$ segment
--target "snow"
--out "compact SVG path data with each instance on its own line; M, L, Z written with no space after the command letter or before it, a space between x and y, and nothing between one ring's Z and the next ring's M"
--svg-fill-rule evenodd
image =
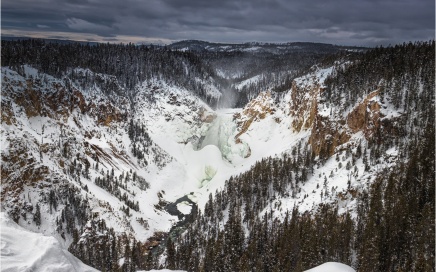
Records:
M380 108L380 112L383 117L382 119L392 119L401 116L402 112L400 110L396 109L394 105L391 102L390 104L391 99L387 94L382 103L379 95L378 95L374 97L370 100L380 103L378 104L382 104L382 107Z
M262 49L261 47L248 47L250 48L245 48L241 51L250 52L254 52L258 51Z
M2 123L1 130L2 136L5 140L2 144L2 153L11 152L4 147L11 148L11 141L20 140L24 145L28 154L50 169L49 179L66 180L78 188L82 187L75 180L65 174L65 169L59 166L60 159L67 163L73 161L61 156L59 148L63 143L68 143L74 154L80 154L83 159L87 159L91 164L95 164L95 160L84 149L82 144L93 144L108 154L107 158L101 158L99 171L95 171L92 166L90 170L90 179L82 178L80 182L88 187L89 193L82 190L81 195L89 199L91 208L94 212L98 212L101 218L106 220L107 226L114 228L116 232L134 231L145 241L146 236L140 236L143 232L143 227L139 228L135 218L127 218L119 209L125 204L105 190L94 184L94 177L101 176L100 171L110 171L114 166L116 177L124 171L136 170L139 176L143 176L143 172L129 157L123 158L113 152L128 149L130 141L124 141L127 137L123 124L116 124L112 123L110 127L100 126L92 116L74 110L65 118L61 117L57 119L55 114L48 117L27 117L23 108L15 103L11 103L15 121L13 125L6 125ZM37 227L33 224L31 218L27 220L20 220L19 224L27 229L54 236L64 248L68 248L71 241L68 236L66 240L61 239L56 230L55 220L60 214L63 204L51 213L47 204L43 201L40 202L42 218L41 226ZM15 72L3 67L2 104L4 99L13 102L14 92L6 92L4 88L10 88L17 92L22 92L25 85L26 79ZM42 81L41 92L57 92L51 85L51 81L63 85L55 79L43 74L38 75L35 69L26 66L25 71L28 76L47 78L47 82ZM21 195L24 196L23 200L34 205L41 198L42 188L25 187ZM97 87L91 89L83 90L76 86L89 101L105 103L105 97ZM44 158L40 159L40 147L42 143L49 144L50 152L42 154ZM129 184L129 189L133 192L138 189ZM90 138L85 136L86 133L94 137ZM133 215L139 215L133 211ZM25 196L30 196L27 200Z
M216 74L221 77L224 78L226 78L226 76L225 72L220 69L216 69Z
M196 81L204 85L204 90L207 96L217 98L221 97L222 93L218 90L216 86L214 86L212 82L212 78L209 78L209 80L199 79L201 78L195 78Z
M234 85L237 90L240 90L244 88L245 86L249 86L250 84L254 84L258 82L258 81L262 79L262 75L256 75L256 76L249 78L240 82Z
M233 114L241 110L239 109L223 109L216 111L217 116L205 134L200 148L204 148L205 146L212 145L216 146L220 151L225 159L230 162L241 157L245 157L248 152L248 146L243 144L236 144L233 136L237 133L237 128L236 124L233 120Z
M291 196L279 197L269 204L260 215L261 216L266 212L272 210L276 218L283 220L287 210L292 210L297 204L300 212L310 211L317 208L320 203L332 203L338 206L339 214L349 212L352 217L356 217L356 198L348 192L348 185L353 189L361 190L367 187L373 180L377 173L395 164L398 159L398 151L394 148L389 149L375 167L371 165L370 169L366 171L362 157L353 162L351 156L345 156L345 150L356 151L356 147L360 144L362 149L367 145L364 134L360 132L352 134L350 133L351 138L343 145L336 147L335 154L321 165L315 165L312 173L308 172L308 179L304 184L300 184L301 192L290 192ZM333 72L333 67L323 68L314 67L311 73L294 80L299 92L302 91L303 101L298 103L309 105L303 112L292 112L293 101L294 89L291 89L284 93L279 103L271 103L267 101L268 97L261 93L254 101L251 112L261 111L263 107L273 109L273 113L266 115L264 119L255 118L246 132L238 137L251 148L251 157L244 160L244 164L250 164L252 157L256 159L288 153L300 140L303 145L307 144L307 140L311 134L311 128L297 130L293 130L293 121L299 117L303 124L309 119L311 101L315 96L318 100L318 114L336 122L337 117L341 118L346 117L347 113L343 116L339 109L333 108L327 103L320 101L319 93L327 76ZM400 115L387 101L391 100L388 97L385 101L385 111L390 118ZM351 164L351 168L346 169L347 162ZM247 117L242 116L240 120L245 121ZM328 186L323 186L326 179ZM327 189L328 197L324 196ZM371 153L368 148L367 154ZM336 159L337 154L340 159Z
M147 199L147 202L140 202L141 211L150 222L150 230L146 233L152 233L152 230L168 230L177 219L153 208L153 204L159 201L156 193L164 191L164 199L172 202L185 195L198 204L199 210L203 209L210 193L223 189L226 180L247 170L262 158L278 156L285 152L289 153L295 145L301 142L305 144L312 130L306 128L296 132L292 128L293 119L289 115L289 107L292 97L292 90L288 91L277 105L267 96L262 96L269 101L261 101L253 104L253 111L262 111L261 105L274 107L274 113L268 114L262 119L255 119L244 133L239 138L242 142L236 145L235 136L239 131L233 118L235 113L242 113L243 109L222 109L214 111L182 90L169 87L162 83L156 83L162 85L162 92L156 95L158 107L144 105L143 110L137 118L146 122L153 140L175 160L162 169L149 168L145 177L151 181L151 188L141 194L139 199ZM362 158L356 161L351 171L345 169L345 165L352 159L337 161L333 155L325 164L315 168L313 174L309 173L308 181L300 187L302 191L291 196L279 198L268 206L263 211L273 210L276 202L281 202L281 209L275 212L275 216L282 220L286 212L298 204L302 212L316 208L319 203L338 202L339 213L348 212L355 216L356 199L346 193L349 179L353 188L362 188L374 177L373 172L365 172ZM315 68L312 73L295 80L298 85L309 88L315 86L322 87L325 79L334 69L331 67L323 69ZM195 123L195 112L187 104L191 103L196 108L202 107L216 116L212 123ZM170 105L165 100L169 92L187 100L179 106ZM363 134L359 132L352 136L349 142L355 147L358 142L365 143ZM191 208L187 205L179 204L177 209L186 215ZM203 138L203 140L189 141L193 134ZM321 197L321 191L329 190L329 197ZM321 114L329 115L331 110L327 106ZM391 150L387 156L393 157L397 154ZM338 199L337 193L342 193L345 197ZM327 187L322 186L326 178L328 182ZM305 99L313 99L306 94ZM304 113L304 119L309 117ZM257 99L264 99L260 95Z
M351 267L347 265L341 263L335 262L327 262L323 264L311 269L304 271L307 272L355 272L355 270Z
M144 236L150 235L155 231L167 231L177 219L162 211L156 210L153 205L160 201L157 195L160 191L166 201L173 202L185 195L198 204L199 209L203 209L210 193L223 189L225 181L233 176L248 170L255 163L265 157L279 155L284 151L288 150L300 140L308 135L307 131L295 133L289 129L289 123L285 122L278 124L271 115L260 122L253 122L249 130L240 137L242 143L236 144L235 135L239 132L233 117L235 113L240 113L243 109L221 109L214 112L215 120L211 123L196 123L194 117L197 113L191 109L202 107L212 114L212 110L200 101L196 100L183 91L165 87L161 83L162 91L156 97L155 105L144 104L136 119L147 124L152 139L168 154L174 159L164 169L149 167L144 176L149 181L151 186L147 191L139 193L140 206L141 214L149 221L150 229L144 232ZM177 97L178 102L183 100L179 97L184 97L185 102L178 106L172 105L166 102L168 91ZM204 137L201 143L198 147L199 140L191 142L187 139L193 135ZM191 206L179 205L178 209L185 215L189 212ZM148 92L145 87L142 92ZM247 156L250 149L251 155ZM181 114L183 118L177 118ZM191 107L186 106L191 103Z
M182 202L178 204L177 205L177 209L183 214L187 215L191 213L192 207L188 202Z
M1 271L39 271L43 272L56 271L98 271L84 264L61 246L55 238L36 233L30 232L19 226L8 217L4 212L0 212L1 236Z
M26 139L32 157L39 158L39 142L52 143L56 146L73 139L74 154L80 154L94 165L94 159L79 146L84 143L98 147L108 155L107 159L100 158L100 170L90 169L90 179L82 179L82 184L88 186L89 192L81 191L89 199L91 209L118 233L125 232L132 233L138 241L144 241L158 231L168 231L179 219L156 206L160 201L173 202L186 195L202 210L210 194L223 189L226 180L250 169L252 165L264 158L288 153L299 143L306 144L312 129L293 130L294 117L290 115L293 91L286 92L278 104L264 94L255 99L264 100L253 104L253 111L261 112L263 107L274 109L263 117L253 119L247 130L239 136L240 143L236 143L235 137L240 131L236 123L248 119L234 120L234 114L243 114L243 109L222 109L214 111L203 101L187 90L172 86L163 81L152 79L138 86L133 119L137 122L144 125L160 155L166 158L167 164L161 167L155 164L150 154L148 167L139 164L131 152L131 143L126 131L126 124L112 124L108 127L98 125L93 117L73 111L63 125L58 124L63 121L44 117L27 117L20 106L11 103L18 123L10 126L1 124L3 155L11 144L9 138ZM336 202L340 213L353 211L357 201L347 193L348 179L353 188L362 188L374 177L374 173L392 165L400 152L393 147L384 154L385 161L374 169L365 172L362 159L357 159L351 171L344 169L351 158L343 159L342 149L347 149L345 145L335 149L341 159L337 162L335 155L311 172L306 183L301 185L301 192L288 197L280 197L266 207L264 211L275 210L274 215L280 219L297 204L302 212L316 208L319 203ZM123 172L134 171L150 183L150 188L144 191L132 184L127 185L131 199L139 204L139 212L132 211L129 218L119 209L126 204L95 184L94 179L113 168L117 177ZM294 80L299 88L321 88L325 79L332 71L332 67L324 69L315 68L310 74ZM56 236L54 223L57 213L51 215L46 212L40 229L30 223L20 220L20 224L29 229ZM42 162L58 175L66 178L79 188L80 184L65 175L57 163L61 157L56 152L50 156L45 154ZM9 69L2 68L2 74L9 81L19 82L10 85L16 91L21 91L18 87L25 79ZM87 99L109 103L99 89L83 91ZM389 118L400 115L386 97L381 112ZM359 143L365 144L364 134L360 132L350 136L349 143L352 149ZM319 102L318 114L328 118L333 110L328 104ZM191 213L192 207L187 201L177 204L177 209L184 215ZM321 193L326 178L329 192L334 188L335 194L322 198ZM39 200L38 189L25 189L24 194L30 193L32 199ZM207 93L217 98L221 93L212 84ZM239 83L240 88L259 79L259 75ZM70 242L57 237L63 248L67 248ZM298 117L308 121L309 113L308 109ZM303 94L303 100L309 101L314 98L308 92ZM141 216L147 223L147 228L137 221ZM124 152L123 160L117 155L115 149ZM28 74L37 75L36 71L26 67ZM281 205L280 211L273 208L278 201ZM343 193L346 197L338 198L337 193ZM47 205L42 205L41 210L48 209ZM85 136L85 132L92 136Z
M322 87L324 86L324 82L327 77L333 72L333 66L327 68L321 69L315 66L315 67L311 68L314 69L314 72L308 74L298 78L294 79L295 83L301 87L306 87L313 86L317 84L318 84Z

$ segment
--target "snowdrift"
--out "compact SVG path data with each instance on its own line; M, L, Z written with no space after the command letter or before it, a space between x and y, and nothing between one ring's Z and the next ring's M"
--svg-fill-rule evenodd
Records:
M308 270L304 271L307 272L355 272L355 270L349 266L341 263L335 262L328 262Z
M59 242L54 237L44 236L41 234L28 231L18 225L14 222L3 212L0 213L1 229L1 271L6 272L11 271L31 271L35 272L40 271L48 272L53 271L77 271L90 272L99 271L84 264L61 246Z

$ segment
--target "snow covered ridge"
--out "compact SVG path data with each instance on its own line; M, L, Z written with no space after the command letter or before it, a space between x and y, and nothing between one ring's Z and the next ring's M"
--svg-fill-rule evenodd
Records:
M227 181L251 174L248 184L257 184L260 179L269 186L264 195L268 197L256 211L255 216L270 215L282 221L287 212L298 206L300 212L310 212L325 203L333 203L341 213L354 214L358 195L370 186L376 175L395 166L400 158L405 158L399 140L390 138L403 135L398 123L404 123L404 112L396 105L395 92L383 92L383 82L363 92L349 91L343 93L357 93L353 99L328 89L330 76L338 67L315 67L310 73L295 80L289 90L281 94L265 91L255 98L243 109L223 109L215 111L190 91L158 78L151 78L126 91L113 76L95 73L84 69L73 69L74 76L57 79L41 73L27 65L17 72L2 67L2 176L4 180L1 193L2 206L14 220L27 229L54 236L64 249L68 248L85 262L101 269L103 264L93 262L101 251L109 253L112 264L130 265L131 253L140 251L143 257L167 239L164 234L198 209L206 212L210 194L227 190ZM254 165L258 166L266 161L274 176L289 180L289 184L257 175ZM373 140L385 128L387 142L380 148L374 147ZM217 228L221 231L229 215L229 207L225 206L222 220ZM212 86L206 90L210 97L218 98L221 92ZM172 202L179 214L170 213L167 208ZM408 118L419 123L419 115L410 114ZM210 84L209 79L203 77L198 84ZM286 167L295 167L286 173L279 173ZM113 244L120 246L118 252L113 251Z
M415 266L408 264L419 258L409 256L409 250L394 242L390 253L385 245L406 234L399 221L420 217L417 203L426 203L429 212L434 205L433 189L434 179L434 62L422 66L422 70L385 65L376 54L368 54L357 64L348 64L345 71L340 63L334 67L315 67L312 72L295 80L289 90L281 94L275 94L266 90L253 100L241 111L233 113L237 124L236 139L251 147L251 158L262 154L264 158L248 170L228 180L222 190L212 191L201 215L179 239L176 249L168 247L167 267L196 268L207 270L261 270L267 267L273 270L298 270L307 269L331 260L338 260L363 271L378 271L402 269L397 260L399 251L406 271L413 271ZM409 227L409 236L428 237L430 244L434 237L431 226L418 234L419 228L414 224ZM389 49L382 56L395 61L412 58L407 54ZM419 255L430 257L424 261L429 268L433 267L433 254L423 247ZM417 192L431 188L428 193L431 197L415 195L404 189L408 185ZM336 265L325 264L314 271L340 270ZM434 42L432 47L422 59L434 59ZM398 235L384 230L400 228ZM390 259L377 258L383 254L390 255ZM431 222L428 215L421 217L424 221ZM393 208L390 203L398 203L398 210ZM410 249L418 246L409 240ZM403 194L403 190L407 200L399 202ZM415 165L423 165L421 172ZM426 61L417 61L419 67ZM424 161L430 162L426 168Z
M25 66L25 78L13 71L3 68L2 73L6 79L4 86L8 91L2 98L2 104L6 105L1 133L6 137L5 147L11 146L23 154L30 154L30 158L37 158L32 168L37 181L49 176L55 180L67 180L79 187L83 196L91 196L91 209L110 226L119 231L129 230L138 239L143 240L152 235L154 231L169 229L173 217L154 209L154 205L159 202L158 192L163 191L166 201L173 201L192 191L201 209L207 200L207 190L221 189L226 179L245 170L262 158L288 152L299 142L307 143L308 136L313 137L312 128L317 116L324 116L324 104L319 102L324 79L332 72L332 68L320 69L296 80L292 89L277 103L270 93L263 93L247 105L245 109L216 113L197 97L182 89L169 85L161 80L149 80L136 87L132 118L135 128L141 128L149 134L146 138L138 136L134 144L126 132L128 105L126 99L118 95L120 88L111 78L99 74L93 75L90 70L75 69L77 82L72 82L72 95L62 90L63 82L43 74L40 90L46 90L59 101L75 101L74 105L50 107L40 101L33 108L23 99L14 102L10 90L19 96L33 80L37 81L38 73L35 69ZM104 178L112 168L116 177L131 171L148 182L152 187L144 191L142 185L127 184L116 198L94 182L96 178ZM85 179L70 178L64 169L74 168L74 162L63 157L63 153L75 154L88 173ZM109 209L125 207L126 201L120 201L124 192L129 196L130 208L134 207L130 220L118 212ZM319 175L313 175L313 180L304 191L311 192L311 187L324 182L325 170L319 170ZM103 86L113 85L113 91L85 82L89 77L102 78ZM148 230L144 232L142 225L136 223L135 217L146 219ZM143 142L148 137L157 144L149 146ZM362 141L358 132L352 139L355 143ZM17 137L28 144L26 148L15 141ZM3 157L7 158L11 148L4 148ZM341 177L337 186L339 192L344 186ZM30 200L20 201L20 206L25 207ZM16 196L25 194L28 189L24 188ZM140 159L134 154L142 150ZM303 197L303 193L289 204ZM63 92L67 93L64 98L58 94ZM60 90L54 93L54 86ZM363 166L356 167L362 171ZM55 233L54 228L48 232ZM346 165L348 161L340 163Z
M340 212L351 211L355 208L356 203L352 195L368 187L377 173L393 166L398 162L398 150L395 146L385 152L380 161L369 161L371 151L365 148L378 127L380 127L382 118L388 122L389 118L396 118L401 116L401 110L395 108L391 105L390 98L380 101L378 89L372 92L346 109L342 109L323 99L326 78L335 72L335 67L320 68L315 66L310 73L294 80L292 88L281 94L274 94L269 91L263 92L249 103L240 113L235 114L235 120L238 125L236 139L246 142L250 147L269 146L270 151L272 147L267 143L274 143L279 155L282 152L295 154L291 150L304 147L309 149L316 157L318 164L309 176L308 181L301 187L301 191L292 197L275 200L265 212L278 203L281 205L279 217L283 217L286 210L291 210L294 205L298 204L301 211L314 209L319 203L338 202ZM350 158L349 154L357 154L354 159ZM378 167L369 167L376 164Z
M342 50L350 50L363 51L367 48L357 47L349 47L337 46L329 44L296 42L282 43L274 43L252 42L237 44L225 44L194 40L184 40L167 45L172 49L183 51L192 51L227 52L239 52L258 53L281 54L299 52L336 52Z
M206 103L188 91L168 84L161 80L152 79L136 87L134 105L130 102L129 95L119 85L114 77L95 73L89 70L75 69L73 77L60 80L39 72L29 66L23 66L20 74L10 69L2 68L2 145L2 205L14 219L27 228L57 236L67 248L73 239L71 226L64 232L65 223L59 223L70 203L65 194L75 194L87 206L85 219L91 216L96 220L105 220L106 226L114 229L119 234L124 232L143 242L157 231L167 231L177 219L164 211L155 207L161 201L157 193L165 189L164 197L173 201L179 197L180 187L175 187L176 196L167 189L180 173L185 177L183 161L173 159L172 145L179 147L191 142L198 148L200 137L205 136L216 115ZM41 212L41 218L36 225L34 217L37 203ZM190 193L186 187L181 193ZM85 221L78 224L85 227ZM204 174L204 168L198 171Z
M341 263L333 262L328 262L313 268L305 271L306 272L355 272L355 270L349 266L345 265Z
M156 246L161 238L153 238L156 233L169 231L179 218L166 212L165 205L185 195L202 207L207 200L208 190L220 188L231 175L245 170L256 161L256 157L251 158L244 168L240 168L248 150L246 145L235 143L236 125L232 122L233 111L215 112L203 101L188 91L169 84L161 80L151 79L135 87L133 102L113 77L94 73L90 70L74 69L74 78L58 79L39 72L31 67L25 66L18 72L2 67L2 157L2 206L8 214L24 228L54 236L65 249L69 248L76 256L93 255L85 252L92 251L93 241L98 238L104 243L114 240L121 244L136 240L148 245L147 250ZM192 209L188 204L177 205L182 214L189 214ZM230 159L238 163L233 166Z
M97 272L97 270L84 264L64 248L55 238L37 233L31 232L21 227L14 222L3 211L0 214L1 239L0 246L1 257L0 259L2 271L28 271L43 272L70 271Z
M98 86L84 91L75 84L68 86L62 81L39 73L34 69L25 65L23 73L24 77L13 71L3 68L2 103L2 136L4 140L2 148L2 171L3 175L2 200L4 206L13 210L15 220L22 214L30 213L39 201L47 202L44 194L50 191L58 191L62 186L72 184L82 192L82 198L87 195L88 185L80 180L79 176L86 176L86 180L93 180L98 172L97 167L91 168L91 161L96 167L98 159L101 172L104 168L117 166L117 171L131 169L134 162L123 150L130 144L124 141L119 121L125 120L127 99L120 97L116 106L103 94ZM54 219L62 212L50 203L50 214L46 214L43 208L43 218L50 223L41 230L50 234L55 233ZM23 207L29 207L23 213L19 210ZM98 205L94 198L94 205Z

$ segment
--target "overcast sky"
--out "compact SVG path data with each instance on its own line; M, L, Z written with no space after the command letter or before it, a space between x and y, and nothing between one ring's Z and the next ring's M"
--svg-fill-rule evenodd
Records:
M216 42L228 42L235 43L252 41L267 42L294 42L298 41L321 42L345 45L370 46L394 44L410 41L435 39L435 0L251 0L88 0L2 0L1 12L2 36L24 36L106 42L167 43L180 40L195 39Z

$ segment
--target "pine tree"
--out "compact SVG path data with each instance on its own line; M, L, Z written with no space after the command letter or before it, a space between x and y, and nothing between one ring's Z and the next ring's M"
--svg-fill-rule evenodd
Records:
M176 269L175 260L175 247L173 242L171 238L169 238L166 245L167 255L167 268L171 270L172 270Z
M38 203L36 205L36 210L33 217L33 220L37 226L40 226L41 224L41 216L40 207Z

